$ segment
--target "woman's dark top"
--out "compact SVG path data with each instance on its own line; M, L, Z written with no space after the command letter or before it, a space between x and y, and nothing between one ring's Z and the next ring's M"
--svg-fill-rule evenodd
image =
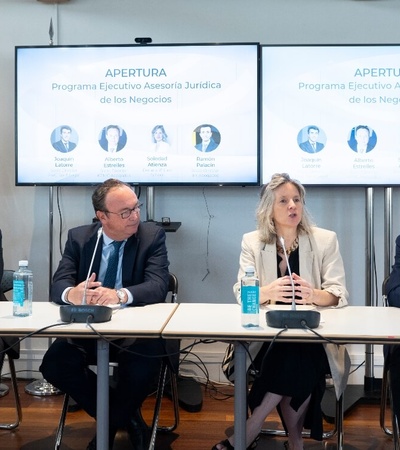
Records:
M292 343L283 343L275 342L270 348L270 343L266 341L254 361L254 367L257 373L249 394L249 406L252 412L260 404L265 394L269 392L284 396L292 397L290 404L294 410L298 409L311 394L311 399L305 421L305 428L310 429L311 437L317 440L322 440L322 416L321 403L325 388L325 378L329 371L329 366L325 351L322 344ZM289 255L289 262L292 272L300 275L299 258L299 252L298 248ZM282 259L277 254L277 270L279 274L279 263ZM264 357L269 348L268 354Z

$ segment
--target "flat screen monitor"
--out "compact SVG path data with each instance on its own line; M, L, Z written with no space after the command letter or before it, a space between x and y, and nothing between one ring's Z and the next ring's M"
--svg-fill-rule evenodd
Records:
M400 45L270 45L262 47L262 115L262 183L268 182L274 172L286 172L306 185L328 185L391 186L400 185Z
M256 43L231 43L224 44L107 45L67 46L20 46L15 49L16 75L16 185L93 185L112 177L136 185L259 185L259 120L260 46Z

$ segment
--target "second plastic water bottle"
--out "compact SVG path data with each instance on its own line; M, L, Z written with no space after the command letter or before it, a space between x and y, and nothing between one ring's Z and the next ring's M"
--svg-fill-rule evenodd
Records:
M33 282L33 276L32 271L28 269L28 260L20 260L19 263L19 270L15 272L13 276L13 315L22 317L31 315L32 313Z
M245 268L245 276L241 280L241 304L242 308L241 321L242 326L247 327L255 327L259 326L259 281L255 274L255 270L253 266L250 266Z

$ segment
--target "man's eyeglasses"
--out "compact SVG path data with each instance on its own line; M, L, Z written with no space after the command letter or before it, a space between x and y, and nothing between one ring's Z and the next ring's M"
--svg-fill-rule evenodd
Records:
M138 203L135 207L131 209L127 209L120 213L117 213L109 211L103 211L106 213L116 214L120 216L123 219L127 219L132 215L130 214L134 213L138 214L140 211L140 209L143 205L143 203Z

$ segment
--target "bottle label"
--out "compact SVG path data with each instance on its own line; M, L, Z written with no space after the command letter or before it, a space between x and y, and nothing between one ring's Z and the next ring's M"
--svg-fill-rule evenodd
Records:
M259 286L241 286L242 313L253 314L259 314Z
M25 285L24 280L14 280L13 283L13 302L18 305L22 307L24 305L25 295Z

